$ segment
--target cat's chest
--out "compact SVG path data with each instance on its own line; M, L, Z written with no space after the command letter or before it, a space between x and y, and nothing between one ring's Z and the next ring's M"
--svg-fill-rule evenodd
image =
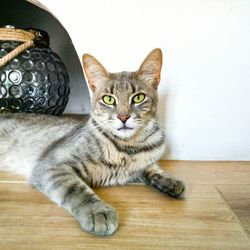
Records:
M89 150L92 147L88 147L88 151L86 154L85 164L87 167L89 179L91 185L96 186L103 186L122 185L129 182L133 181L138 178L140 178L141 173L149 166L157 161L161 156L164 150L164 144L153 146L153 147L149 144L142 145L136 144L137 145L120 144L107 140L102 143L98 144L98 151L97 147L93 155L93 151Z
M136 142L132 144L117 141L107 137L103 136L99 142L93 155L91 148L92 146L88 147L87 158L86 157L89 172L92 177L92 183L97 186L123 184L132 181L136 178L140 177L139 175L149 166L157 161L161 156L165 148L164 141L159 139L155 140L140 142Z
M112 143L107 143L104 148L104 155L103 159L109 164L117 167L118 168L128 172L132 172L140 170L146 167L154 162L158 160L162 153L160 152L157 153L154 149L150 150L145 150L143 146L144 145L120 145Z

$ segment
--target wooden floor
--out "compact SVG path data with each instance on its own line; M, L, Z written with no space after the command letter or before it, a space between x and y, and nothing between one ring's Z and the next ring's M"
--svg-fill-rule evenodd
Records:
M207 249L250 249L250 162L197 162L161 161L160 165L174 175L185 180L189 185L189 191L186 200L176 200L165 196L152 188L141 185L101 189L96 190L100 197L117 209L120 221L119 229L113 236L105 238L98 238L80 230L78 223L63 209L52 203L43 195L26 184L23 178L0 172L0 250L19 249L103 249L127 249L131 250L136 249Z

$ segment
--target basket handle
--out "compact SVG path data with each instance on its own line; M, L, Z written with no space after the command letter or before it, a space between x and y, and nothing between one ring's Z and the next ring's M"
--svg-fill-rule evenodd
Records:
M0 67L2 67L10 61L16 57L21 53L27 49L31 47L34 47L34 41L36 37L36 35L34 33L20 29L6 28L0 28L0 40L1 40L15 41L24 42L18 46L6 55L4 57L0 58Z

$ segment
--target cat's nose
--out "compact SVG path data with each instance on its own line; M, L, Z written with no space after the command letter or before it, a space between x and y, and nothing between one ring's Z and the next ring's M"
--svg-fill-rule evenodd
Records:
M132 116L127 115L118 115L117 118L120 119L125 125L126 121Z

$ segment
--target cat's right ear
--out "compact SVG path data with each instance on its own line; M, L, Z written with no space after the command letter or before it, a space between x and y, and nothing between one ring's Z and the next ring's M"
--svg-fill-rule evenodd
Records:
M92 91L95 92L95 91L98 87L99 86L108 79L109 75L108 71L104 68L100 62L92 56L88 54L84 54L82 58L84 70L87 78L88 79L88 83Z

